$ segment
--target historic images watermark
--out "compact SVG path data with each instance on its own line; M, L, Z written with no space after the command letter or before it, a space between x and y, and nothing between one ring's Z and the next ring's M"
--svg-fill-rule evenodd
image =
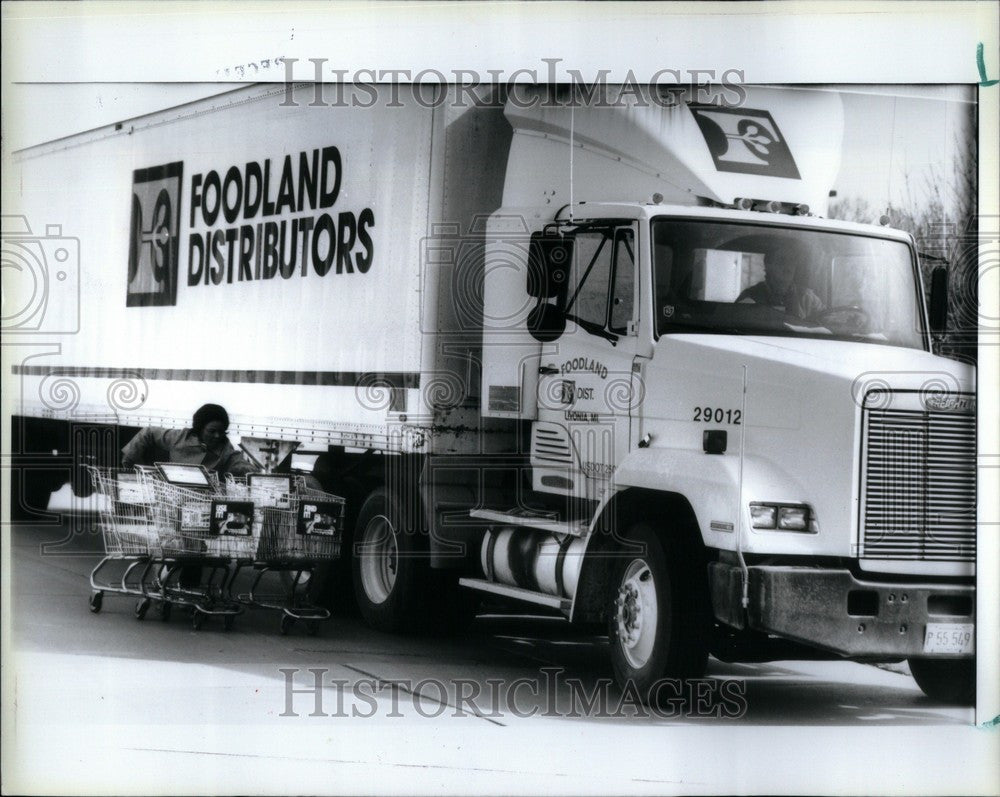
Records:
M685 102L707 105L741 106L746 98L744 71L736 68L718 69L690 69L662 68L648 75L637 75L631 68L622 76L613 77L611 69L600 69L589 79L578 69L560 67L563 58L541 58L542 67L526 67L513 70L493 69L482 71L471 69L439 70L435 69L379 68L340 69L332 66L327 58L286 58L279 59L283 63L285 88L283 106L294 107L300 104L293 93L296 83L308 82L313 84L313 99L306 104L312 107L372 107L378 100L380 85L386 85L392 95L387 107L404 107L399 97L404 86L413 84L416 102L423 107L435 107L448 103L464 108L479 105L486 101L479 89L491 86L505 87L512 105L520 108L586 106L595 107L648 106L673 107ZM517 86L540 86L544 91L517 92L513 90ZM437 92L437 87L450 84L456 87L456 92Z
M331 678L328 668L279 668L284 678L284 705L280 717L403 718L405 708L423 718L474 717L489 719L541 717L586 718L738 719L747 713L746 681L734 679L659 679L644 695L631 679L620 690L611 678L583 679L567 676L564 667L543 667L538 677L509 679L387 679L371 676L353 679Z
M25 215L5 215L0 218L0 247L2 251L3 296L2 329L4 334L69 335L80 331L80 243L78 238L64 235L62 224L44 224L44 232L32 228Z

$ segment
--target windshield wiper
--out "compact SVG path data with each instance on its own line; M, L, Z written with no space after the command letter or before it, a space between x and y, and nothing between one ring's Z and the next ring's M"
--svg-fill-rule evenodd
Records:
M612 345L616 346L619 338L619 336L609 331L605 328L597 324L577 317L571 314L567 314L567 318L571 319L587 332L602 337L611 342Z

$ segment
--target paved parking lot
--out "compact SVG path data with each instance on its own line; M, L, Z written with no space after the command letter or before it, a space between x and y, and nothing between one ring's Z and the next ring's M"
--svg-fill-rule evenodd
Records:
M100 540L87 534L67 534L66 527L17 527L12 530L11 635L5 667L8 693L4 771L57 792L121 784L136 791L430 791L711 792L743 777L749 790L774 790L779 775L790 791L815 789L822 776L863 786L871 771L892 754L894 771L912 774L925 768L914 788L947 791L982 774L959 751L990 743L990 735L970 728L972 711L932 704L905 674L849 662L785 662L745 665L712 662L700 692L651 713L610 685L605 641L552 617L483 614L460 637L394 636L373 632L352 616L335 616L310 637L300 625L282 637L275 612L254 611L240 617L230 632L214 619L197 632L182 611L162 623L154 607L141 623L133 615L135 599L107 595L99 615L89 612L87 575L97 560ZM920 751L943 735L955 739L955 767L927 768ZM794 762L793 752L804 744L826 756L805 768Z

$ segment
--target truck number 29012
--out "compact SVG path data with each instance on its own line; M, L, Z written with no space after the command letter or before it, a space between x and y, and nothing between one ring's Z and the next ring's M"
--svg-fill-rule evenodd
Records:
M738 409L730 409L714 408L707 406L702 407L694 407L694 422L706 422L723 423L735 425L740 425L742 417L742 410Z

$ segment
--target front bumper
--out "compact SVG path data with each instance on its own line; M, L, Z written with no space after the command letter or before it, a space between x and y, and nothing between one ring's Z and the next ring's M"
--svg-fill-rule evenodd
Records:
M924 640L927 623L974 623L975 590L973 585L887 582L859 580L847 570L783 566L752 566L748 568L748 605L744 613L742 606L742 573L737 566L715 562L709 566L713 606L717 620L737 628L750 628L850 657L869 658L900 658L924 655Z

